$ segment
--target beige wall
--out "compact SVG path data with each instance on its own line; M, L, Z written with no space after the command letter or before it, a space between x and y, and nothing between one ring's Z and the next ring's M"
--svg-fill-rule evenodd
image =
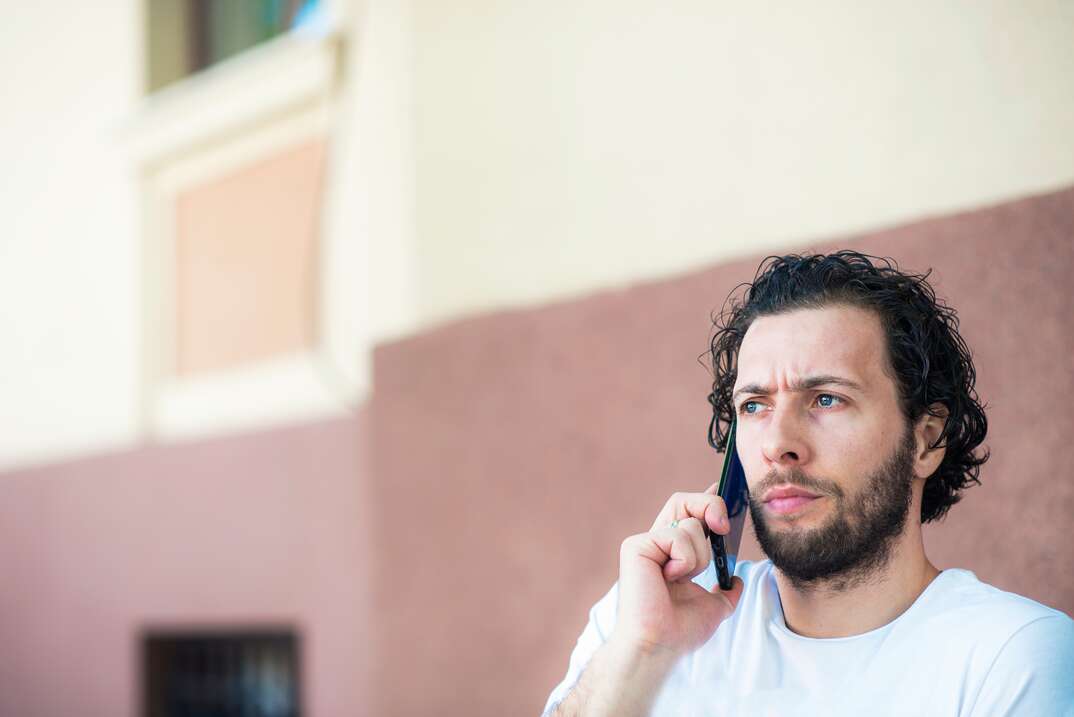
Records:
M336 58L342 74L330 121L322 245L321 325L329 338L325 363L301 377L300 385L367 382L370 347L448 320L500 307L533 304L695 269L712 262L1023 194L1074 182L1074 101L1068 68L1074 66L1071 4L1055 1L875 5L823 3L778 12L736 3L490 2L443 3L430 0L371 0L337 4L352 11L335 27L344 51ZM158 341L139 326L150 281L141 262L152 245L141 222L142 164L130 155L130 137L144 121L141 4L109 2L72 24L68 3L48 0L23 9L0 28L0 85L7 109L0 117L0 166L5 167L0 209L7 221L0 251L0 467L9 468L137 444L147 436L146 358ZM251 411L244 408L225 427L201 420L218 410L182 412L182 426L210 426L214 433L241 430ZM223 103L193 103L193 117L219 117ZM255 85L239 78L226 99L255 97ZM292 418L307 421L327 402L319 399ZM212 385L214 395L239 386L226 376ZM292 400L285 391L276 400L285 413Z
M450 3L414 0L415 134L420 315L422 325L492 307L531 303L688 270L711 262L1063 186L1074 178L1074 93L1072 89L1074 5L1061 0L879 3L816 2L787 6L736 2L572 0Z
M0 466L49 460L71 454L129 444L137 434L139 327L139 261L137 188L131 169L116 140L131 114L140 86L136 3L103 2L74 19L70 3L53 0L8 10L0 27L0 93L4 106L0 116L0 216L5 217L0 238Z

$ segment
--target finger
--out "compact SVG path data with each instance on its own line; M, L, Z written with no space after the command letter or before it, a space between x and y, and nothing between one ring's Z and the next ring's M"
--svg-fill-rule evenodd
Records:
M670 497L661 510L653 524L651 530L655 530L665 526L672 521L692 517L703 519L710 505L717 501L718 496L708 493L697 493L677 492Z
M718 582L713 587L710 591L712 595L724 598L727 602L731 610L733 611L741 598L744 587L744 583L740 577L732 577L732 585L731 589L725 591L721 589Z
M711 559L711 549L702 529L700 521L694 517L682 520L675 528L668 527L652 532L653 540L669 557L662 567L663 578L668 582L687 581L706 569Z
M708 530L722 534L726 534L730 531L725 503L721 497L707 493L676 493L672 495L652 525L650 531L655 531L666 526L675 520L681 520L691 517L700 519Z
M672 583L695 568L698 560L695 548L686 532L677 528L663 528L649 533L653 546L665 555L661 565L661 573L665 581Z
M708 487L703 493L715 495L718 492L719 480Z
M652 533L640 533L626 538L620 546L620 594L624 596L633 595L638 596L652 590L653 583L662 579L662 569L669 559L669 554L656 542Z
M696 518L688 518L679 522L677 529L684 531L689 538L696 560L694 568L675 578L681 582L692 580L695 576L707 569L712 559L712 548L704 529L701 521Z

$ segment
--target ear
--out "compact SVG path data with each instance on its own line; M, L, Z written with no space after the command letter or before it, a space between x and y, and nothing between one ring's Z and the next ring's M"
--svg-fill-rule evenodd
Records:
M946 447L929 448L937 441L943 430L949 415L947 407L941 403L933 403L927 412L920 417L914 427L914 476L918 479L927 479L937 470L946 452Z

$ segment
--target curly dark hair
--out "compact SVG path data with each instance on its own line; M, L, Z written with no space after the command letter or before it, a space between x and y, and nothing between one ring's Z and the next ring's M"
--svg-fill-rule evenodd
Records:
M725 450L734 409L731 396L737 375L737 355L747 330L756 318L802 309L839 305L860 307L878 314L887 338L889 365L884 368L897 385L902 413L911 426L927 411L942 418L929 407L936 403L944 405L948 413L942 433L930 448L947 447L941 464L925 483L921 512L922 523L943 518L951 506L960 500L960 491L979 482L979 467L987 461L990 453L974 454L987 433L987 420L974 388L976 376L970 352L958 331L957 313L938 299L927 280L931 270L922 275L900 271L895 261L844 249L832 254L769 256L762 262L753 281L732 289L721 314L713 319L715 331L710 348L714 379L709 400L714 411L709 441L720 452ZM743 285L746 289L742 299L734 296Z

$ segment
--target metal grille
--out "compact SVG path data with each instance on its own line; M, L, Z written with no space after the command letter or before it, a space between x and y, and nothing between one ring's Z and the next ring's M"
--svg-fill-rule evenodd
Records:
M289 631L216 633L148 633L143 640L144 714L148 717L300 717L298 650L296 637Z

